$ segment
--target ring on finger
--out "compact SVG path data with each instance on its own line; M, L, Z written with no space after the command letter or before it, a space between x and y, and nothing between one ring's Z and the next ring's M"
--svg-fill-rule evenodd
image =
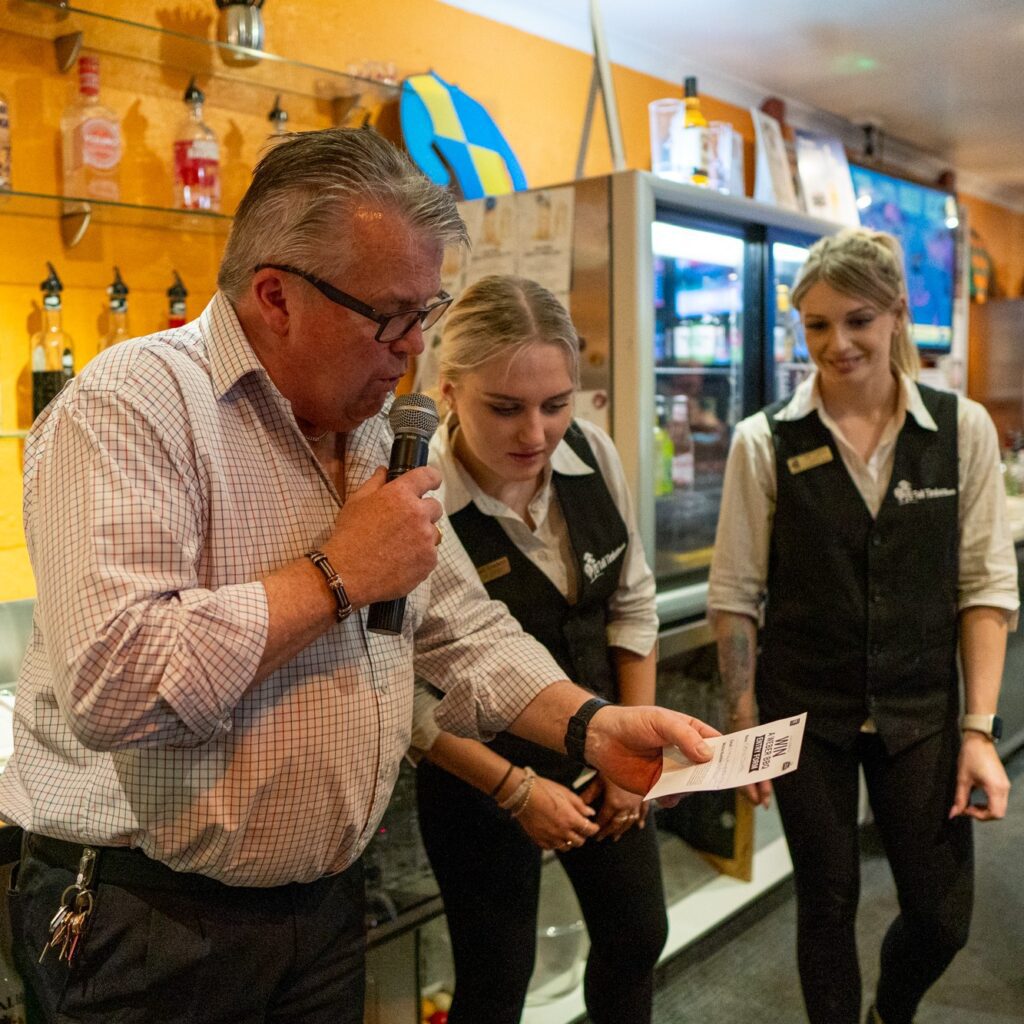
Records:
M434 523L436 534L435 546L439 546L442 542L444 536L444 532L443 528L440 523Z

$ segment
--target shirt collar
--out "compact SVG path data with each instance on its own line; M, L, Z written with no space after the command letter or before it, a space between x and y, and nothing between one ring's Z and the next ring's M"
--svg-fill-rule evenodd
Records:
M259 374L269 382L270 378L265 368L259 360L245 334L232 303L222 292L218 291L199 317L199 328L203 335L209 356L211 377L215 393L219 399L225 397L242 378L252 373Z
M431 460L443 474L444 481L442 502L448 515L454 515L473 501L485 513L494 515L506 507L501 502L484 492L462 465L453 452L453 438L459 421L450 413L439 426L431 441ZM552 455L549 466L545 468L542 490L549 488L552 471L567 476L587 475L594 471L571 448L563 438Z
M792 421L801 419L813 411L825 413L818 385L818 373L816 370L798 386L789 402L776 415L776 419L782 421ZM910 377L900 370L899 375L900 390L896 420L902 423L906 414L911 415L922 429L937 431L938 427L923 401L917 383Z

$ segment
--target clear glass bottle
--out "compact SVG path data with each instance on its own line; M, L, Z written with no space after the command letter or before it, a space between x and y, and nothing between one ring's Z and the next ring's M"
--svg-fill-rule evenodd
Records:
M186 301L188 292L178 272L173 270L174 281L166 293L169 301L168 316L168 328L175 328L184 325L187 321Z
M119 175L122 152L122 144L119 120L115 112L100 102L99 59L93 55L84 55L78 61L79 91L77 99L65 111L61 120L63 171L63 192L68 196L116 201L120 198L120 182Z
M268 114L268 121L270 121L272 127L271 134L274 139L278 138L288 133L287 124L289 117L287 111L282 108L280 104L281 97L279 93L275 97L274 105Z
M127 300L129 289L121 277L119 268L114 266L114 280L106 290L109 297L109 316L108 331L100 340L98 344L98 351L102 351L129 337L127 314Z
M33 419L37 417L74 374L73 350L71 337L62 328L61 298L62 284L52 263L46 263L50 274L40 285L43 295L42 328L32 336L30 343L32 375Z
M4 95L0 92L0 189L12 189L11 166L11 143L9 119L9 109L7 101Z
M203 120L204 93L197 87L193 76L184 94L188 114L177 130L173 147L175 205L180 209L217 211L220 207L221 180L220 173L219 144L215 134Z
M695 466L693 440L689 420L689 401L687 395L674 395L671 404L671 414L667 430L673 446L672 469L672 482L676 489L687 490L692 489L695 481Z

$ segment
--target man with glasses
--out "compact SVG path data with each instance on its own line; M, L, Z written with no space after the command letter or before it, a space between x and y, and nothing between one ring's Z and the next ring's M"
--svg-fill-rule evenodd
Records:
M694 760L706 760L705 724L665 710L605 707L565 679L557 666L486 593L460 545L440 527L439 473L423 466L386 483L391 394L450 300L439 288L443 248L466 241L454 201L373 131L332 129L289 136L264 156L238 209L220 269L217 293L199 318L184 327L119 344L95 359L39 417L25 446L25 525L38 588L34 633L18 684L14 755L0 781L0 817L26 830L19 873L10 904L17 962L47 1021L356 1022L363 1020L363 884L359 858L384 812L409 736L414 673L447 692L437 718L451 732L483 737L507 728L591 761L624 785L643 792L660 771L662 745L676 743ZM385 637L366 631L366 606L408 595L403 634Z

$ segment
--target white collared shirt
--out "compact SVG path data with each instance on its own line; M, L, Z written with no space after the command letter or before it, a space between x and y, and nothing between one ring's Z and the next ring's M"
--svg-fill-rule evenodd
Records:
M776 503L775 454L768 417L761 411L741 421L735 429L728 461L709 584L709 608L759 617L766 594L770 538ZM1007 516L996 431L985 409L977 402L958 395L958 441L960 542L958 608L990 605L1015 613L1019 605L1016 556ZM789 403L776 416L780 421L798 420L815 410L835 441L844 464L873 518L876 517L890 482L897 438L908 414L924 429L938 430L922 399L915 381L901 374L897 410L867 462L861 458L823 407L815 372L797 388ZM1015 628L1016 614L1011 617L1010 629Z
M570 603L575 603L578 591L575 556L559 500L551 482L553 471L565 475L588 475L594 471L579 458L564 440L557 446L545 471L542 485L527 508L535 527L532 531L522 517L503 502L483 492L454 454L452 446L457 424L451 416L437 430L431 442L430 461L442 474L444 481L440 497L449 517L473 502L482 513L494 517L517 548L547 577ZM647 564L620 458L609 436L594 424L578 419L578 424L592 449L608 490L625 524L629 538L618 588L609 600L608 643L645 657L657 639L658 620L655 602L655 577Z
M544 473L542 485L527 507L536 528L532 530L518 513L480 488L453 453L453 442L458 422L450 415L434 434L430 447L430 463L442 473L443 483L438 495L449 517L474 502L481 513L495 517L513 544L549 579L572 604L578 592L575 555L559 501L550 480L554 471L567 475L583 475L593 473L564 440L557 446ZM608 434L586 421L576 421L590 445L611 496L627 528L628 540L618 588L608 601L607 643L645 657L655 646L659 622L655 603L656 583L645 556L636 523L632 500L617 451ZM433 745L439 731L434 715L438 699L418 681L409 756L414 763Z
M323 543L333 532L341 502L337 489L302 437L289 405L256 357L229 301L219 292L197 320L177 329L120 343L93 360L35 422L25 449L25 526L38 589L32 637L19 678L14 719L15 752L0 779L0 818L69 841L135 846L177 870L199 872L233 885L267 886L318 878L351 865L377 829L409 741L414 673L447 692L437 717L452 732L479 737L501 731L547 686L565 676L557 664L485 591L461 545L449 538L439 547L437 568L408 597L404 632L396 638L367 632L365 608L333 626L281 667L253 685L268 635L269 609L262 578ZM351 494L387 461L393 438L384 407L346 437L346 493Z

